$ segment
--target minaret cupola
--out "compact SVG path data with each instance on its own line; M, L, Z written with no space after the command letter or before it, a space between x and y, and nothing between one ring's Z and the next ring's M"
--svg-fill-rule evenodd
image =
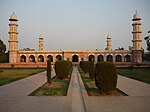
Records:
M107 36L107 42L106 40L107 44L105 50L112 50L111 39L109 32Z

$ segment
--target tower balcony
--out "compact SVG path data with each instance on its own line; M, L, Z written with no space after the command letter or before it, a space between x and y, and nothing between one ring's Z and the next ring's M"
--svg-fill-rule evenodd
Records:
M142 33L142 31L132 31L132 34L137 33Z

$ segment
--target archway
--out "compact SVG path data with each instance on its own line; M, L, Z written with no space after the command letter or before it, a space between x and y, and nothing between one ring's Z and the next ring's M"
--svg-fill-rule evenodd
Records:
M112 55L107 55L107 61L109 62L113 62L113 58Z
M95 56L93 55L89 55L89 61L94 62L95 60Z
M35 62L35 56L34 55L30 55L29 58L29 62Z
M47 57L47 61L49 59L52 63L53 61L53 56L52 55L48 55Z
M78 59L78 55L73 55L72 58L72 62L78 62L79 60Z
M116 55L115 60L115 62L122 62L122 56L120 55Z
M103 61L104 61L104 59L103 55L98 55L97 60L98 62Z
M57 55L56 58L58 60L62 60L62 56L61 55Z
M43 55L39 55L38 58L38 62L44 62L44 58Z
M20 58L20 62L26 62L26 56L24 55L23 54Z
M131 58L130 55L125 55L124 60L126 62L131 62Z

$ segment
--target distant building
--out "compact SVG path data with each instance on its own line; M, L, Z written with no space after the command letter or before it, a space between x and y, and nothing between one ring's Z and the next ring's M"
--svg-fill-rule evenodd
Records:
M68 60L78 63L79 62L83 60L86 61L91 61L95 62L106 61L114 62L116 64L123 64L125 65L129 63L132 64L142 63L142 54L141 41L142 43L141 36L141 32L142 34L141 27L141 21L140 23L141 18L139 14L136 12L134 15L132 20L133 22L132 24L133 28L132 35L133 33L133 38L132 43L133 41L133 47L128 50L113 50L112 47L111 39L110 34L108 34L106 42L107 42L105 50L97 50L99 49L93 50L44 50L44 43L42 35L39 36L39 50L28 50L30 51L24 50L19 50L18 47L18 34L17 29L18 25L17 22L18 20L15 14L13 13L10 17L9 22L10 20L9 27L10 25L9 38L9 63L30 64L35 64L33 63L40 64L46 64L47 60L49 59L52 61L50 62L55 62L58 60L63 60L61 59Z

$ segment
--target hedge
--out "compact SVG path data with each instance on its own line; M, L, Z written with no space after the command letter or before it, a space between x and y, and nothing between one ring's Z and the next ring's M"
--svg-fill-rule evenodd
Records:
M50 85L51 81L51 61L49 59L47 62L47 75L46 73L47 77L47 83L49 83Z
M62 79L67 78L70 73L72 69L72 62L63 60L58 60L57 62L56 60L55 66L55 70L56 76L60 79Z
M80 67L85 73L89 73L90 78L93 79L94 75L94 62L84 61L80 61Z
M107 93L115 90L116 89L117 81L117 74L115 65L111 62L99 62L101 63L97 63L95 69L95 81L96 85L102 92Z

